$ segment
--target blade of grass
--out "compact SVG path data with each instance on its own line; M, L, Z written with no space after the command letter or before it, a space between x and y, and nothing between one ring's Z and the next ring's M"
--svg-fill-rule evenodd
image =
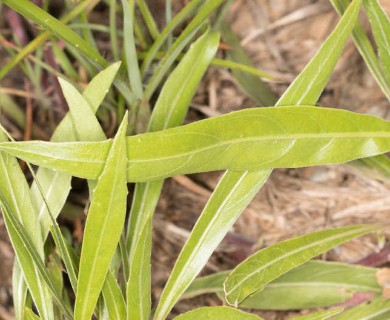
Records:
M19 263L16 258L13 265L12 276L13 299L15 319L24 319L24 313L26 305L27 293L28 290L26 282L24 280L23 272L21 268Z
M88 215L84 232L84 237L81 254L75 308L75 319L80 320L87 319L91 317L104 283L109 267L110 262L114 254L119 241L125 218L126 211L127 185L126 177L123 174L126 167L126 150L125 135L127 127L127 113L118 131L108 155L106 164L95 189Z
M120 57L119 54L118 32L117 29L117 20L116 16L117 8L117 1L115 0L110 0L109 5L109 30L110 36L111 50L115 61L118 61Z
M142 0L136 0L136 1L141 13L144 20L147 28L148 28L149 32L153 39L155 39L159 36L160 32L159 31L156 23L151 12L150 11L146 1Z
M368 233L377 231L379 227L373 226L355 226L319 231L306 235L283 241L261 250L251 256L241 263L229 274L224 283L225 298L228 304L236 307L250 295L263 289L268 283L284 274L288 271L302 264L318 255L354 238Z
M135 5L134 0L122 0L122 4L124 13L124 54L126 58L128 76L130 83L131 88L135 95L135 99L141 99L143 95L143 90L141 76L138 62L134 36L134 28L133 24L134 20L134 7Z
M233 75L237 80L240 86L249 97L261 107L271 106L276 103L277 99L268 86L255 75L248 74L247 72L243 72L239 70L233 69L232 71ZM253 63L241 46L239 40L226 21L223 21L221 25L222 36L224 41L231 47L226 53L228 58L233 61L254 68Z
M27 0L3 0L3 3L10 7L14 10L36 23L45 29L51 32L61 39L63 39L70 44L77 48L94 62L107 67L107 63L102 56L83 39L77 34L63 23L49 14L39 7Z
M12 69L30 53L35 50L38 46L42 45L51 35L51 32L46 31L37 36L36 38L23 48L23 50L9 62L1 68L0 73L0 81L6 76L11 69ZM68 22L85 10L88 11L92 10L92 8L98 4L99 0L90 0L81 2L71 11L60 20L61 22L66 23Z
M371 24L374 36L378 49L378 53L383 70L384 75L387 79L387 83L390 83L390 18L381 6L378 0L369 0L371 1L364 0L363 2Z
M162 46L173 30L192 14L203 2L202 0L193 0L186 5L172 20L164 29L148 51L145 57L141 67L141 73L144 78L149 69L158 52Z
M219 243L213 236L214 233L221 237L226 233L256 193L265 182L272 171L267 170L249 173L248 172L238 173L228 170L219 184L214 191L182 250L164 290L156 311L157 319L162 319L168 313L182 293L186 290L196 276L201 270L208 259ZM322 81L322 86L313 86L314 82L302 81L310 74L313 78L309 81L325 80L329 79L331 73L357 17L362 1L354 1L333 32L324 43L319 51L289 88L276 105L281 105L288 102L292 104L299 104L297 100L301 101L302 95L294 100L294 96L288 97L291 92L299 92L305 88L307 94L311 94L314 100L309 102L314 104L325 86L326 82ZM327 56L326 65L316 73L313 72L321 62L323 55ZM237 195L242 195L245 200L237 203L233 201ZM220 220L224 217L229 218L222 226L224 230L221 230ZM197 245L199 239L205 240L201 249ZM338 51L333 49L335 45L341 47Z
M171 48L167 52L164 57L160 62L159 65L149 81L145 89L144 96L144 100L149 101L151 97L159 85L166 73L187 44L192 40L196 33L201 27L204 23L209 17L225 0L216 0L207 2L203 5L197 14L187 26L173 44ZM147 56L144 61L145 63Z
M360 23L358 22L353 30L352 35L354 42L362 57L382 91L386 96L390 102L390 82L388 82L380 67L379 63L371 44ZM349 0L331 0L332 4L340 15L344 14L345 11L349 4Z

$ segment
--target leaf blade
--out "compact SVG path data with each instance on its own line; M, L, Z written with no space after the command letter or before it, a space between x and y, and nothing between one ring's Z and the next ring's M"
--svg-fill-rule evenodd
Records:
M100 177L94 193L94 197L91 204L85 228L81 255L76 298L75 311L75 319L86 319L91 317L104 283L110 262L113 256L120 237L124 222L126 210L126 200L127 194L126 179L122 173L125 169L126 165L126 155L125 134L127 126L127 118L126 115L109 152L106 165ZM99 258L99 265L96 264Z
M231 305L236 306L252 294L263 289L265 285L292 269L300 265L314 257L336 246L361 235L378 230L376 226L354 226L320 231L281 242L259 251L248 258L233 270L224 282L225 299Z

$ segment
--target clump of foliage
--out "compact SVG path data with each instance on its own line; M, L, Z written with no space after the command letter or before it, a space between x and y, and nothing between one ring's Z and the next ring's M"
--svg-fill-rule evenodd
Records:
M375 280L376 269L310 260L320 254L351 239L381 229L374 225L362 225L319 231L284 241L256 252L233 270L195 279L240 214L267 180L273 168L283 168L342 163L359 159L361 165L389 174L389 159L382 154L390 151L390 122L372 116L315 106L350 35L383 92L390 99L390 21L377 0L330 0L342 18L312 59L280 98L276 99L259 78L268 76L253 68L224 20L224 15L231 1L191 1L160 31L145 1L104 1L111 12L108 26L87 24L87 14L98 4L97 0L82 1L73 6L65 0L70 11L58 20L47 12L48 0L42 9L28 0L4 0L1 2L42 27L42 32L31 42L19 50L8 48L11 59L0 72L0 80L18 63L34 84L44 70L55 73L70 111L55 128L50 142L36 141L14 142L3 127L0 145L0 204L8 232L16 254L13 277L14 304L16 319L90 319L93 315L99 319L166 319L176 303L181 299L212 292L218 294L227 306L200 308L178 316L177 319L260 319L256 316L236 308L284 310L330 306L345 301L356 292L372 292L375 296L372 302L347 311L337 308L306 315L300 319L387 319L390 315L390 302L380 298L381 289ZM152 219L165 177L214 170L226 171L202 212L180 254L156 306L152 309L150 263L152 244ZM240 111L186 125L182 125L197 87L210 64L230 68L245 91L262 107ZM81 252L74 248L56 221L69 193L72 176L87 179L90 198ZM114 138L108 139L96 115L101 105L114 112L121 121ZM94 27L109 33L112 46L112 58L109 62L99 53L91 31ZM376 54L357 20L363 4L370 20L377 47ZM62 71L57 71L40 59L43 44L50 40ZM30 188L15 157L39 167L36 173L30 168L35 180ZM221 34L233 48L228 60L215 59ZM77 86L79 74L75 65L87 72L91 79L81 93ZM135 191L127 221L127 183L135 183ZM117 32L117 12L123 15L123 33ZM3 111L16 121L20 116L5 106ZM184 21L188 22L175 40L172 34ZM35 50L33 65L26 59ZM171 16L170 1L167 1L167 18ZM65 44L65 51L60 50L58 39ZM58 257L48 263L50 254ZM69 278L70 288L63 281Z

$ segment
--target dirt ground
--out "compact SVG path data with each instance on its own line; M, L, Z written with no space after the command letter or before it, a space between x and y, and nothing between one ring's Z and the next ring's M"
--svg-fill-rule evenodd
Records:
M269 180L244 212L201 274L206 274L231 268L255 250L293 236L326 228L363 223L387 223L390 210L390 183L383 178L357 169L349 165L275 170ZM281 81L268 83L279 97L288 85L311 58L338 21L338 17L328 0L235 0L228 15L230 23L258 68L278 77ZM154 220L153 283L153 300L157 300L180 249L222 173L217 172L176 177L166 181ZM389 103L378 88L351 41L350 40L320 101L321 105L372 114L389 119ZM188 119L192 120L255 106L243 93L229 71L218 68L211 68L201 85L195 98ZM350 242L327 253L322 258L332 260L376 266L386 265L389 261L388 232L379 236L367 236ZM11 295L12 250L6 235L4 224L0 217L0 319L12 319ZM178 303L172 314L178 314L203 305L219 305L219 300L211 295ZM259 312L266 320L287 319L294 313L284 312ZM155 12L161 12L156 1L150 1ZM381 1L389 13L390 1ZM182 1L176 1L179 8Z

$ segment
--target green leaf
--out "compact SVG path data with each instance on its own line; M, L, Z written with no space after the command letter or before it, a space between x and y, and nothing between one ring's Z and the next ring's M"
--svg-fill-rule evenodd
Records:
M209 17L225 0L206 1L197 14L180 34L179 36L167 52L149 81L147 87L145 88L144 99L148 101L151 97L165 75L176 59L188 43L192 40L196 33L201 27L204 23Z
M361 6L361 0L354 0L350 5L340 21L338 25L332 33L321 46L319 50L315 56L294 81L280 99L278 105L294 104L298 105L313 104L317 101L323 89L326 85L344 47L345 43L357 21L357 16ZM312 88L319 88L315 90Z
M247 95L261 107L271 106L275 104L277 100L276 96L272 92L270 88L256 75L250 74L246 72L234 69L233 68L232 73L241 87ZM221 28L224 41L232 48L227 51L227 56L230 60L241 63L248 66L254 67L251 60L241 46L239 40L227 22L224 21Z
M9 155L0 152L0 204L8 207L8 214L18 221L23 225L25 231L31 240L31 244L38 253L41 260L44 260L43 244L40 227L37 215L32 203L27 182L22 172L16 159ZM27 283L29 289L39 312L43 319L49 319L53 316L53 303L49 290L38 272L34 263L30 260L28 256L22 258L20 253L25 249L15 247L18 237L15 233L9 234L17 256L23 276ZM24 285L21 282L16 292L18 294L16 307L19 314L23 311L26 294ZM5 218L6 224L8 230L12 229L10 219ZM0 142L5 140L2 133L0 133ZM13 279L23 281L20 277ZM3 212L4 218L7 214Z
M71 176L40 167L36 175L37 179L44 191L45 197L55 219L57 217L65 202L70 190L70 186ZM83 94L84 99L87 100L91 109L96 112L108 91L117 72L121 63L115 63L99 73L93 78L86 88ZM45 240L52 224L45 202L43 200L36 183L34 182L31 188L32 196L34 205L37 211L42 228L42 235ZM73 125L70 113L68 113L57 127L52 136L51 141L59 142L66 141L76 141L77 137Z
M349 319L358 320L388 320L390 317L390 300L384 300L380 297L379 297L369 302L361 304L346 311L332 318L332 320L351 320Z
M378 230L378 227L372 226L354 226L320 231L280 242L267 248L261 250L249 257L232 271L225 281L224 285L225 299L231 305L237 306L239 304L252 294L263 289L268 283L284 274L290 270L302 264L316 256L332 248L361 235Z
M361 24L357 23L354 28L352 34L354 42L361 55L367 66L388 100L390 100L390 82L386 78L380 66L377 58L373 48ZM330 0L332 4L340 15L344 13L349 4L349 0Z
M152 241L152 215L149 215L147 221L145 222L141 231L138 235L138 241L135 243L129 270L129 277L126 288L127 302L127 320L137 319L142 320L142 319L146 320L150 318L151 302L151 275L150 268Z
M24 311L25 317L22 319L29 320L39 320L40 318L29 308L25 308L25 313Z
M164 319L171 309L188 287L199 272L236 220L240 213L242 208L246 207L250 201L269 177L261 171L255 174L236 172L226 173L220 182L216 190L204 209L200 217L196 223L190 236L182 250L178 258L174 268L161 296L160 301L155 314L155 320ZM245 179L255 187L248 191L247 184L240 183Z
M106 136L103 131L95 115L95 110L92 109L87 101L78 91L75 87L64 79L58 78L61 88L70 110L70 115L73 125L73 131L76 135L76 139L79 141L101 141L106 139Z
M14 309L15 319L24 319L24 313L26 304L27 292L27 285L24 279L23 272L21 269L19 262L15 258L12 273L12 279L13 299L13 303Z
M153 111L148 130L155 131L177 126L183 122L191 100L201 79L214 56L217 50L220 38L218 33L213 33L207 32L194 43L167 80L160 94ZM146 183L137 184L135 188L134 197L129 222L127 242L129 250L130 262L130 268L137 270L141 270L144 277L144 282L147 283L147 274L146 270L150 270L150 261L133 256L133 252L139 250L137 245L142 245L140 254L144 257L150 257L150 253L145 252L145 250L150 250L150 246L143 248L149 241L143 237L151 238L151 229L146 226L150 222L158 200L163 183L163 181L156 181ZM128 316L130 319L137 318L142 318L147 319L150 311L146 306L150 306L150 286L134 286L136 282L130 279L128 283ZM142 299L147 299L143 304L145 307L143 316L134 314L139 312ZM136 277L130 273L131 279Z
M252 109L244 110L179 127L156 132L127 137L128 154L127 173L128 181L134 182L155 180L181 174L227 169L242 171L251 171L274 168L299 167L323 164L335 164L384 153L390 151L390 122L372 116L353 113L348 111L326 108L303 106L299 108L288 107ZM0 149L29 162L76 176L89 179L97 179L103 168L106 156L112 143L110 139L102 142L76 142L54 143L37 141L0 143Z
M203 3L203 0L193 0L186 5L181 11L176 14L170 22L166 25L164 29L160 34L155 40L153 44L148 51L143 61L141 68L141 72L144 77L147 71L148 71L151 64L155 58L159 50L171 33L175 28L192 14L196 9L198 7Z
M42 304L51 303L51 297L55 298L58 305L67 318L72 319L72 312L63 302L61 294L57 289L49 273L45 267L39 253L34 246L32 240L23 226L16 217L12 214L12 210L7 202L2 202L1 206L8 233L25 278L36 304ZM52 319L50 314L48 318L47 313L39 311L43 319ZM46 286L50 289L51 295L46 294ZM36 298L34 297L33 292L35 292L38 291ZM48 298L49 300L40 300L43 298ZM50 307L49 314L53 312Z
M378 269L347 264L313 260L288 272L265 286L263 290L255 293L243 301L239 307L262 310L295 310L329 306L341 303L351 298L354 293L363 292L372 292L380 295L381 289L376 280L375 275ZM216 273L209 276L199 278L194 281L183 296L183 298L191 298L202 294L211 293L217 293L223 301L223 283L230 271Z
M121 320L126 318L126 308L124 298L120 286L119 286L115 277L113 273L109 270L107 273L107 276L103 286L102 292L104 299L105 304L107 308L109 319L116 320L118 319Z
M134 7L135 5L134 0L122 0L124 19L123 18L124 24L123 28L124 36L124 54L126 59L128 75L130 83L131 88L135 95L136 99L141 99L143 95L142 81L138 62L135 42L134 35Z
M333 316L338 314L342 312L344 310L341 308L336 308L338 309L334 309L323 311L321 311L310 313L306 315L295 317L290 320L325 320L331 318L331 316L333 320Z
M378 54L383 68L384 74L387 78L387 82L390 83L390 19L386 12L381 6L378 0L364 0L364 6L368 15L372 28L374 36L378 49Z
M83 39L66 25L31 2L27 0L3 0L3 3L7 5L24 16L30 19L42 27L51 32L61 39L64 40L82 52L94 62L107 67L107 63L101 55Z
M204 307L193 310L178 316L173 319L176 320L196 320L200 319L207 320L221 319L228 320L260 320L263 319L253 314L247 313L233 308L222 306L217 307Z
M127 113L124 119L108 154L106 164L97 184L87 218L81 254L75 308L75 320L89 319L92 315L105 280L109 265L119 241L125 218L127 193L126 178L123 174L126 167L126 151L125 134L127 127Z

